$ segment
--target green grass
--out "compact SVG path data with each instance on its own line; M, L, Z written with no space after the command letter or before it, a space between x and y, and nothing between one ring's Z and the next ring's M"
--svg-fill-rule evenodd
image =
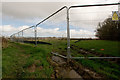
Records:
M75 57L83 56L85 56L77 52L79 51L76 51L80 48L83 48L91 51L91 49L95 49L95 52L98 52L100 54L105 54L113 56L120 56L119 52L119 48L118 45L120 42L114 41L98 40L88 40L82 41L75 43L74 42L76 41L72 40L71 42L71 46L73 44L79 47L76 48L78 49L73 50L72 48L71 51L71 55ZM80 59L82 60L77 60L77 62L82 64L84 66L91 69L100 74L106 76L106 78L110 78L117 79L119 80L120 76L119 78L120 73L119 69L120 69L118 64L108 61L107 61L96 59L91 60L87 59ZM60 53L63 51L65 51L66 46L67 48L66 41L54 41L52 42L58 46L54 48ZM86 56L95 56L90 54L89 54ZM104 49L104 51L102 51L99 49ZM61 48L61 50L60 50L57 48Z
M72 56L78 57L79 56L84 56L84 55L79 53L79 55L77 50L80 48L86 49L88 50L95 49L95 52L98 52L100 54L105 54L113 56L120 56L119 52L119 48L118 45L120 42L114 41L98 40L87 40L83 41L80 41L76 43L73 42L75 41L71 41L71 44L73 44L79 47L76 48L76 50L72 50L71 48ZM107 61L96 59L90 59L92 60L86 59L80 59L75 61L77 61L77 62L82 64L82 65L91 69L98 73L107 77L107 78L111 78L119 80L120 78L120 70L119 72L120 67L119 64L114 63L109 61ZM104 51L99 50L101 49L104 49ZM86 55L89 56L89 55L90 54ZM94 55L95 54L91 55L94 56Z
M48 53L52 52L51 51L60 53L61 54L67 54L67 49L66 51L67 45L67 41L65 40L47 40L44 42L48 42L52 44L53 45L39 44L38 43L37 47L34 47L34 44L28 44L10 43L10 44L8 48L3 49L3 77L21 77L25 78L29 77L42 78L50 77L50 76L53 72L53 67L48 63L46 58L52 55ZM71 55L76 57L81 56L85 56L82 54L78 53L77 49L82 48L89 50L94 49L96 50L94 51L100 54L105 54L113 56L120 56L119 52L119 48L118 45L120 42L115 41L97 40L90 40L80 41L76 43L75 44L73 39L71 42L71 46L73 44L77 46L79 46L74 50L71 49ZM119 74L120 76L120 72L119 69L120 69L118 64L108 61L107 61L96 59L91 60L87 59L82 59L80 60L76 60L76 61L84 66L89 68L100 74L101 74L107 77L108 78L120 79ZM35 72L29 72L28 69L32 64L36 65L36 68ZM43 68L41 71L39 68L41 65ZM89 54L86 56L94 56ZM99 50L101 49L105 49L103 51Z
M83 66L88 67L92 69L96 72L101 74L107 77L108 78L110 78L119 79L120 77L119 78L120 73L119 69L119 65L112 63L98 60L93 61L95 60L81 59L83 60L78 60L78 62L80 62Z
M113 56L120 56L119 51L119 46L120 42L116 41L112 41L102 40L83 40L76 43L72 43L74 42L72 40L71 43L80 47L81 48L87 49L88 50L95 49L95 52L102 53L100 54L105 54ZM105 49L103 51L99 49Z
M47 55L49 58L49 54L51 50L50 50L49 46L39 45L36 47L35 48L33 44L28 44L12 43L10 41L9 46L10 47L3 49L2 55L3 53L2 58L3 62L2 64L2 68L3 72L2 74L3 78L30 78L30 77L35 78L50 78L51 74L53 73L53 69L50 65L47 60ZM28 69L29 67L33 65L33 64L36 65L35 71L34 72L30 72ZM41 66L43 67L40 71L39 67Z

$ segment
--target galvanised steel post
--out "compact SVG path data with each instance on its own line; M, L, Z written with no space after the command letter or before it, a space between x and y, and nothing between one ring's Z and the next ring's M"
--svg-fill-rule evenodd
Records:
M15 35L13 35L13 42L15 42Z
M70 37L69 24L69 10L72 8L85 7L92 7L101 6L105 6L116 5L120 5L120 3L114 3L110 4L103 4L89 5L81 5L75 6L71 6L68 8L67 9L67 50L68 56L67 54L68 61L72 58L73 58L72 56L71 58L70 49ZM119 29L119 24L118 27ZM74 57L74 58L75 58L76 57Z
M23 29L22 31L22 43L23 41Z
M19 31L18 33L18 43L19 41Z
M11 37L11 41L13 42L13 34Z
M67 6L67 61L69 62L71 57L70 48L70 35L69 22L69 8Z
M37 46L37 26L34 26L35 34L35 46Z
M18 41L16 39L16 37L14 33L14 42Z
M12 41L12 34L10 37L10 41Z

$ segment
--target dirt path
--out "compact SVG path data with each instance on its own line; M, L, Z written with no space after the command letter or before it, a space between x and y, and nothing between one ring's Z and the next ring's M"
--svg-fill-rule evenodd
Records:
M95 72L88 69L79 64L78 64L73 60L69 62L71 63L67 63L66 60L60 57L56 56L52 56L51 59L49 57L48 60L53 67L54 67L54 71L55 73L54 74L55 78L68 78L72 79L70 78L75 79L83 80L86 79L91 79L102 78L99 74L95 73Z
M73 67L68 66L67 62L63 59L57 56L52 56L50 60L49 58L49 61L54 68L55 74L54 73L56 79L57 78L78 78L82 80L83 80L81 76L73 69L71 68Z

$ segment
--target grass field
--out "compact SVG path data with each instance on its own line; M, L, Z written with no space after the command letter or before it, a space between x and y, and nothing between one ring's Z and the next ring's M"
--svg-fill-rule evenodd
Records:
M32 44L27 44L11 43L10 41L8 48L3 49L2 55L2 59L3 63L2 66L3 66L2 68L3 72L2 74L3 78L50 78L52 73L53 73L53 69L47 61L47 56L49 56L50 50L51 47L42 45L38 47L34 47L34 45Z
M81 48L83 48L89 50L94 49L94 51L102 54L107 54L113 56L120 56L120 52L119 54L120 50L119 52L119 46L120 42L116 41L112 41L102 40L83 40L76 43L73 43L75 41L72 41L72 45L73 44L79 46ZM100 49L105 49L103 50Z
M82 65L91 69L100 74L104 75L108 78L120 79L120 68L119 64L113 63L115 62L101 60L99 59L90 59L92 60L86 59L82 59L80 60L76 60L77 62L82 64ZM120 44L120 42L114 41L97 40L96 40L83 40L85 41L80 41L76 43L73 42L75 41L71 41L71 44L73 44L77 46L79 47L77 48L83 48L89 50L87 51L91 51L91 49L94 49L94 52L96 52L100 54L106 54L112 56L120 56L119 51L119 45L117 44ZM79 53L75 50L70 51L74 54L72 55L77 57L80 56L85 56L81 54L76 54ZM94 55L95 54L91 55L94 56ZM105 50L100 50L103 49Z
M65 40L47 40L43 42L47 42L52 44L53 45L39 44L38 43L37 47L34 47L34 44L26 44L14 43L10 42L8 48L3 49L3 78L10 77L21 77L25 78L30 77L41 78L50 77L53 73L53 68L48 62L46 58L50 56L51 55L50 52L57 52L63 55L66 55L67 53L67 41ZM79 48L83 48L89 50L87 51L91 51L91 49L94 49L94 52L96 52L99 54L106 54L112 56L120 56L119 52L119 48L118 45L120 42L114 41L96 40L83 40L75 43L75 40L72 40L71 43L71 45L75 45L78 47L74 49L71 49L71 54L74 56L84 56L84 55L78 52ZM111 61L108 61L96 59L91 60L87 59L78 59L80 60L76 60L76 62L83 65L83 66L88 68L102 75L107 78L112 78L120 80L120 69L119 64L115 63ZM91 55L94 56L94 55L95 54ZM100 50L103 49L105 50Z
M76 43L73 43L77 40L72 40L71 43L71 45L74 45L79 46L75 49L71 49L71 55L73 56L80 57L78 56L83 56L85 55L81 54L78 52L79 48L83 48L89 50L87 51L91 51L91 49L94 49L94 52L97 52L99 54L106 54L110 56L120 56L119 51L119 46L120 42L114 41L98 40L83 40ZM111 61L107 61L98 59L94 59L88 60L90 59L78 59L80 60L76 60L76 61L84 66L89 68L98 73L105 76L107 78L109 78L120 79L120 69L119 64L117 64ZM59 45L57 48L59 49L56 49L57 51L58 52L63 55L64 55L68 54L64 51L66 51L66 41L62 41L60 42L61 41L57 42L57 45ZM93 54L92 56L94 57L95 56L97 56ZM88 54L88 56L91 56L91 55ZM105 50L100 50L103 49Z

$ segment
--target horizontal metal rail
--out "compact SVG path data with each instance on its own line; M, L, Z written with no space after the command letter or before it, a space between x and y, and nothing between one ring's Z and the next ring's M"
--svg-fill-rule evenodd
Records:
M70 57L73 59L120 59L120 57Z
M18 33L31 28L36 26L37 28L37 26L45 21L59 12L65 8L67 8L67 6L65 6L61 8L46 18L44 19L40 22L34 26L29 27L22 30L16 33L15 33L12 35L10 36L16 35L14 34L18 34Z
M116 5L120 5L120 3L112 3L110 4L100 4L86 5L82 5L74 6L70 6L67 11L67 15L68 19L67 17L68 24L68 28L69 28L69 16L70 14L69 13L71 8L75 8L84 7L92 7L101 6L105 6ZM69 55L70 57L70 59L86 59L84 58L93 59L107 59L120 58L120 57L71 57L70 50L69 48L68 57ZM70 42L68 40L68 42L70 48ZM70 38L70 36L68 37ZM69 30L70 29L68 29L68 30ZM69 34L70 34L70 33L69 32ZM69 39L69 40L70 40L71 39Z
M71 57L71 59L120 59L120 57ZM55 55L63 58L68 58L64 56L59 54L60 53L55 52L57 53L52 52L51 53Z
M20 32L27 29L34 27L38 27L37 26L45 21L59 12L65 8L67 9L67 30L68 36L67 34L68 43L67 41L68 47L67 45L67 50L69 54L69 56L71 56L70 51L70 38L69 34L70 36L69 27L69 10L72 8L87 7L90 7L103 6L118 5L120 5L120 3L113 3L109 4L99 4L89 5L85 5L71 6L69 7L65 6L61 8L46 18L44 19L40 22L34 26L29 27L22 30L12 35L19 34L19 32ZM107 59L120 58L120 57L70 57L70 58L75 59L82 59L86 58L91 59ZM68 58L68 57L63 56L57 53L53 53L52 51L52 54L57 55L64 58Z
M36 26L32 26L24 29L22 30L25 30L29 29Z
M120 57L71 57L71 59L120 59ZM62 56L64 55L59 54L56 52L57 53L52 52L51 53L55 55L66 59L68 57Z
M116 5L120 5L120 3L112 3L110 4L101 4L89 5L81 5L75 6L71 6L67 9L73 8L84 7L90 7L101 6L105 6ZM65 8L67 8L67 6L65 6L61 8L57 11L43 20L37 24L35 25L37 26L51 17ZM33 26L23 29L24 30L34 27L35 26ZM18 32L13 34L13 35L10 36L12 36L18 33L22 31L22 30Z
M24 29L18 32L13 34L14 35L10 35L12 36L19 33L23 31L31 28L35 26L31 26L29 27Z
M35 26L37 26L45 21L59 12L65 8L67 8L67 6L65 6L61 8L46 18L40 22Z
M65 58L67 59L68 58L64 56L57 53L51 52L53 54L60 57Z
M105 6L116 5L120 5L120 3L113 3L109 4L99 4L87 5L82 5L74 6L70 6L69 9L71 8L75 8L84 7L92 7L101 6Z

